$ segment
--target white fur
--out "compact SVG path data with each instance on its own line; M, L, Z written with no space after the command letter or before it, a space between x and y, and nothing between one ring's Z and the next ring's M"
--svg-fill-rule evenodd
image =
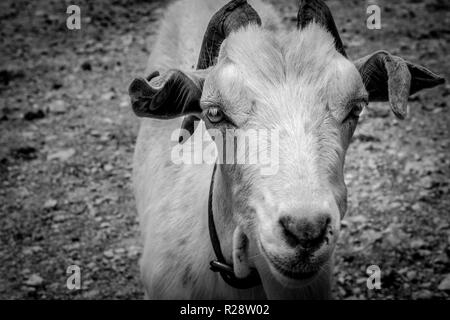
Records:
M180 127L181 119L165 121L143 118L138 136L134 159L133 183L144 243L144 249L141 261L141 275L145 288L147 297L151 299L195 299L262 298L261 289L251 290L244 292L231 288L223 282L219 275L209 270L209 262L214 258L207 228L207 200L212 167L207 165L190 165L174 166L170 159L171 149L174 144L169 140L173 130ZM161 22L159 33L147 66L147 73L156 70L163 72L173 68L188 70L195 68L206 26L214 13L229 1L182 0L170 6ZM274 12L269 6L258 1L249 1L269 28L275 28L281 24ZM188 285L184 287L181 280L185 276Z
M141 273L147 296L152 299L228 299L251 298L329 298L331 259L315 282L303 288L294 290L284 288L272 275L259 254L254 263L262 274L265 292L260 287L247 290L237 290L225 284L218 274L209 271L209 263L214 257L208 233L207 216L208 195L212 169L212 165L174 165L170 157L172 148L177 142L170 140L173 131L180 127L181 119L171 120L161 120L143 119L138 136L134 160L133 183L144 243L144 249L141 261ZM283 166L284 172L298 173L300 163L305 164L301 171L302 184L308 186L306 193L321 187L318 183L321 172L343 161L341 146L335 128L322 129L321 143L323 168L312 165L316 162L314 150L308 150L315 140L305 134L309 126L318 127L328 123L324 118L324 112L305 108L296 108L293 102L302 99L314 106L331 95L345 99L358 80L355 75L356 69L336 53L330 35L317 26L313 26L301 32L286 33L279 18L270 6L256 0L249 2L259 14L267 31L252 26L232 35L223 46L220 59L229 63L216 78L226 88L228 83L242 75L241 79L257 102L268 107L254 116L253 120L279 127L289 134L292 144L281 147L281 157L285 156ZM156 70L163 72L173 68L189 71L195 68L205 29L211 17L227 1L183 0L171 5L161 22L159 35L153 48L147 68L147 73ZM235 191L228 188L226 179L220 173L216 176L214 204L215 219L224 255L232 259L232 234L236 227L235 212L229 212L229 194ZM285 191L293 177L285 174L263 186L273 190L274 201L287 206L296 195ZM317 77L318 69L327 67L329 71ZM269 205L257 212L261 222L265 211ZM288 116L280 117L280 110L275 108L285 108ZM279 38L270 34L273 30L282 32ZM335 187L332 192L337 194L346 192ZM216 77L210 74L210 80L205 82L205 87ZM270 229L271 225L260 224L260 228ZM258 248L252 247L250 251L258 254ZM329 81L338 78L346 81ZM278 218L271 216L266 221ZM303 90L314 94L306 95ZM298 140L296 135L305 137Z

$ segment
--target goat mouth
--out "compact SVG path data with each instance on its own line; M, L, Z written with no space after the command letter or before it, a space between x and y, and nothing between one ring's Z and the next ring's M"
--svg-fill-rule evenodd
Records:
M282 265L278 258L275 257L271 254L266 251L262 245L261 247L265 257L267 257L269 263L273 268L277 272L281 275L289 279L294 280L299 280L303 281L305 280L309 280L313 278L318 274L318 270L313 270L309 271L289 269Z
M295 280L308 280L313 278L317 273L316 271L310 272L301 272L289 270L287 270L283 268L272 263L276 270L281 274L287 278Z

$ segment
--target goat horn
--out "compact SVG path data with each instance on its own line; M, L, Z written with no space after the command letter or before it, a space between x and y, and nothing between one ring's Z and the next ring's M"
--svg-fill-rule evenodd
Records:
M313 21L325 27L327 31L331 33L331 34L335 40L335 44L336 50L340 53L345 57L347 57L343 44L340 37L332 15L328 7L323 0L301 0L297 17L297 28L301 29L305 27Z
M224 40L231 32L236 30L251 23L255 23L261 26L261 19L255 10L248 4L246 0L232 0L218 11L211 19L204 36L197 65L197 69L206 69L214 64L219 52L221 44ZM194 115L189 115L184 118L182 123L181 128L187 130L192 135L196 127L195 122L198 118ZM182 137L180 137L180 143L183 143Z
M205 69L214 64L215 60L218 55L222 41L232 32L251 23L255 23L261 26L261 19L255 10L248 4L246 0L232 0L218 11L211 19L209 23L203 39L201 50L197 65L197 69Z

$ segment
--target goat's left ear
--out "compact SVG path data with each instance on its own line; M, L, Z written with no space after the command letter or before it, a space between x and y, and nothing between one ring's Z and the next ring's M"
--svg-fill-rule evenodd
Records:
M379 51L353 62L360 73L369 96L369 101L389 101L392 110L397 117L401 119L405 118L407 114L407 102L409 96L423 89L430 88L445 82L444 78L419 65L414 64L391 54L385 51Z
M178 70L171 70L161 75L157 72L152 73L147 79L141 78L135 78L129 87L129 93L131 100L133 110L137 116L162 119L170 119L190 114L199 114L201 111L199 103L202 94L202 90L204 79L204 72L194 72L187 74Z

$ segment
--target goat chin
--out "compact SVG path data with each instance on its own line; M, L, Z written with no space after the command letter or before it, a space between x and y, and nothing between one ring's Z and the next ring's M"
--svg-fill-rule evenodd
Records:
M281 274L260 254L254 261L256 267L261 277L265 293L268 299L282 300L299 299L331 299L331 278L333 262L332 258L314 275L308 278L299 280L288 278Z

